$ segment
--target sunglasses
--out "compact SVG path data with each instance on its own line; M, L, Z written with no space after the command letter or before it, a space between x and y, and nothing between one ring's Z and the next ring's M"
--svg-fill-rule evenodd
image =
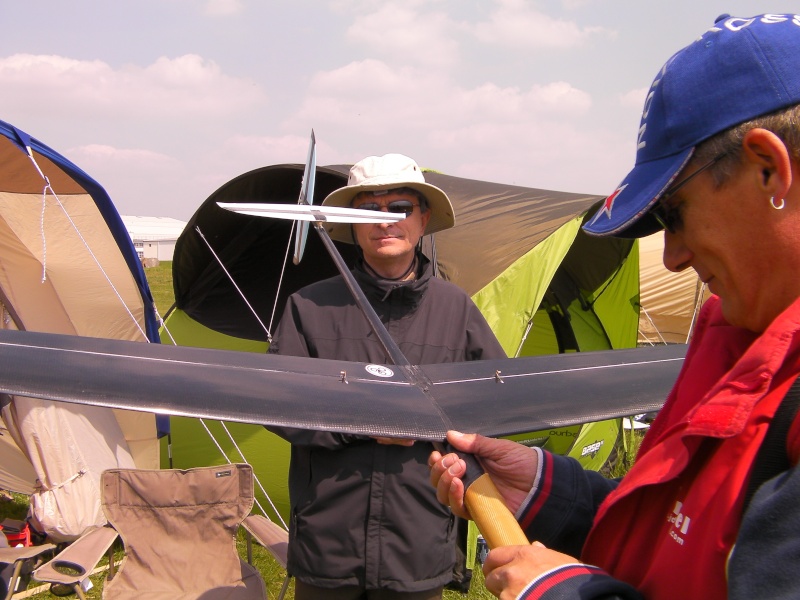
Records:
M679 182L667 189L657 203L650 211L650 213L659 225L665 230L674 234L683 227L683 221L681 213L681 209L682 203L667 204L672 196L673 196L684 186L696 176L710 168L727 155L727 153L721 153L697 169L685 178Z
M379 204L374 202L362 204L354 207L361 210L381 211L385 208L390 213L410 215L419 204L415 204L408 200L396 200L384 205Z

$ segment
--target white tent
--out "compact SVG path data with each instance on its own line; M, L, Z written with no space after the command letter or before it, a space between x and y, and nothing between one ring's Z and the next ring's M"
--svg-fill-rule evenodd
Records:
M157 340L157 326L143 270L119 216L102 188L68 160L16 128L0 121L0 328L144 341ZM31 523L53 541L70 541L87 529L105 522L99 502L99 480L103 469L120 466L159 467L158 442L154 415L49 402L32 398L0 396L0 488L31 494Z

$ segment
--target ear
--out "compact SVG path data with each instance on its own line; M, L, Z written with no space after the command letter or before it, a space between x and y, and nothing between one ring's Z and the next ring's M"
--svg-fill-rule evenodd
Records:
M777 198L785 198L792 184L792 170L789 150L781 139L771 131L759 128L755 128L745 134L742 145L745 162L755 167L758 179L758 185L763 188L767 195Z
M429 221L431 217L431 211L430 206L425 212L421 213L420 212L422 228L423 235Z

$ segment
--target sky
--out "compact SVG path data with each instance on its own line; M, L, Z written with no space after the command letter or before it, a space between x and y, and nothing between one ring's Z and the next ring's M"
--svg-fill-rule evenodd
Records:
M367 156L398 152L414 158L421 166L451 175L552 190L609 195L634 164L636 136L645 95L661 65L675 52L695 40L724 12L736 16L799 11L797 1L711 0L401 0L0 0L0 117L69 158L106 188L120 214L189 219L210 194L236 176L266 165L305 162L311 130L317 139L317 165L351 164Z

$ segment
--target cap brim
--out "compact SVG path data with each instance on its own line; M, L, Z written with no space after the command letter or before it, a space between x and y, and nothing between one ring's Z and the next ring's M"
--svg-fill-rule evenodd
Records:
M613 236L629 238L643 237L659 231L661 227L648 212L653 207L691 158L694 148L692 147L677 154L637 165L620 184L617 188L601 205L595 214L583 227L587 233L598 236Z
M357 193L393 189L401 187L407 187L418 191L424 195L428 202L428 206L431 213L424 235L428 235L451 228L455 225L454 209L446 193L436 186L421 182L404 182L391 184L346 186L338 189L329 194L321 204L327 206L349 207ZM325 223L325 229L333 240L349 243L353 243L350 223Z

